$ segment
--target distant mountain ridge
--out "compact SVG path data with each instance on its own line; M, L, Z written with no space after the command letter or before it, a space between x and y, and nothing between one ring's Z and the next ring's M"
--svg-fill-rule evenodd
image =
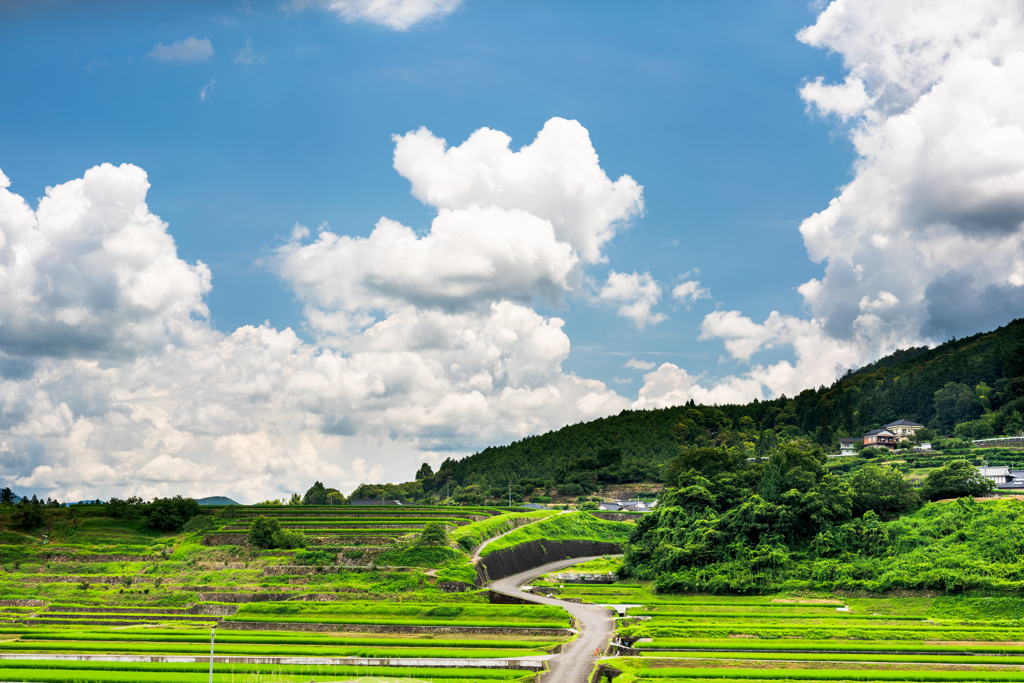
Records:
M996 431L1024 422L1024 319L1019 319L995 330L949 341L934 348L918 347L898 351L844 376L830 386L804 390L794 398L784 397L742 405L698 406L691 403L657 410L626 410L617 415L572 425L505 445L490 447L460 460L447 459L436 474L423 483L428 490L452 477L455 482L497 486L511 479L568 480L602 449L621 449L623 470L629 481L657 479L662 466L678 454L680 445L757 444L767 428L780 438L806 437L828 446L842 436L859 436L865 431L903 417L949 433L957 423L993 413ZM936 391L953 382L959 391L990 391L958 418L937 414Z
M197 500L198 505L241 505L241 504L229 498L222 496L212 496L198 499Z

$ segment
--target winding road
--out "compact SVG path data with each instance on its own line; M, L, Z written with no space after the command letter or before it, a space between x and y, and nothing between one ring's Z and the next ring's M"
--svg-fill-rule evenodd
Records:
M609 608L588 604L571 603L519 591L519 587L540 575L563 568L603 557L603 556L574 558L550 563L490 583L489 588L496 592L541 604L558 606L567 610L575 619L580 629L580 635L576 640L565 645L561 653L548 660L550 668L542 677L542 683L585 683L600 656L594 654L595 648L602 653L607 645L614 628Z

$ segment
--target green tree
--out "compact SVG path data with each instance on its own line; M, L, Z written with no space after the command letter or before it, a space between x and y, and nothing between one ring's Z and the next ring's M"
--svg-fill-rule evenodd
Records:
M949 430L957 424L974 419L981 415L982 409L974 391L969 385L952 382L948 382L939 390L934 393L934 404L937 418Z
M981 439L990 438L995 435L995 431L986 419L980 419L959 423L954 430L954 434L957 438L968 439Z
M897 469L889 466L880 466L871 464L856 470L848 479L853 492L853 515L859 517L869 510L884 518L888 518L916 509L920 504L920 499L910 484Z
M433 475L434 473L429 463L424 462L417 471L415 477L416 480L420 480Z
M448 534L447 529L443 524L435 522L427 522L424 526L419 538L419 543L423 545L440 546L447 545L448 541Z
M165 531L181 531L188 521L202 512L198 503L192 498L185 498L180 495L176 495L172 498L155 498L149 506L148 515L148 523L150 527Z
M37 503L33 503L25 497L16 505L12 518L15 525L24 530L32 530L42 526L44 522L43 507Z
M288 501L287 505L293 506L297 506L302 505L302 497L297 493L292 493Z
M724 472L732 471L740 467L743 462L742 456L738 453L724 448L692 447L682 449L679 455L670 462L666 470L665 479L671 485L676 485L681 474L693 470L708 479Z
M336 489L330 488L326 488L320 481L316 481L307 491L302 500L302 504L307 505L327 505L330 494L335 493L340 493Z
M921 491L921 495L928 500L935 500L955 498L981 496L991 491L994 487L994 483L980 474L976 467L964 460L949 462L939 469L931 472L926 478Z
M259 516L253 520L250 526L248 534L249 544L259 548L269 548L273 546L275 534L280 532L280 525L277 519L264 516Z

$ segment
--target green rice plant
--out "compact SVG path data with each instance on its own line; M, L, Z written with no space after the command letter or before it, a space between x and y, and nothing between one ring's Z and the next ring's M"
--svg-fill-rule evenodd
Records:
M711 680L724 679L736 681L756 680L809 681L904 681L922 683L989 682L1016 682L1024 680L1024 672L1015 670L991 671L924 671L920 670L838 669L821 670L801 669L673 668L644 669L639 679Z
M766 650L803 653L815 651L861 653L889 653L908 652L938 654L977 653L997 655L1024 655L1024 646L1010 645L1004 643L992 644L972 642L968 645L941 645L920 640L889 641L809 640L767 640L739 639L699 640L656 637L653 642L638 642L633 645L639 649L684 649L703 652L728 651L745 651L759 653Z
M958 664L981 665L987 664L1008 665L1024 665L1024 656L938 655L911 654L905 655L879 654L820 653L816 652L797 653L789 652L672 652L670 657L678 659L743 660L798 662L858 662L891 663L946 664ZM663 651L651 648L647 656L666 657ZM638 645L650 645L646 643Z

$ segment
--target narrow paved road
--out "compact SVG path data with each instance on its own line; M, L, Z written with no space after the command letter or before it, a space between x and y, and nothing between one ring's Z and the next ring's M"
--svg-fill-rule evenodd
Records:
M491 543L530 524L538 522L549 518L547 517L538 517L534 519L499 535L486 540L475 549L472 555L472 562L475 564L481 560L481 553L484 548ZM558 513L563 515L566 511Z
M601 653L607 645L615 626L608 608L594 605L571 603L521 592L518 588L536 577L549 572L603 557L594 556L563 560L551 563L502 579L491 582L489 587L496 592L524 599L541 604L560 606L567 610L576 620L581 631L577 639L563 648L562 652L549 660L550 670L542 676L542 683L586 683L599 657L593 653L596 647Z

